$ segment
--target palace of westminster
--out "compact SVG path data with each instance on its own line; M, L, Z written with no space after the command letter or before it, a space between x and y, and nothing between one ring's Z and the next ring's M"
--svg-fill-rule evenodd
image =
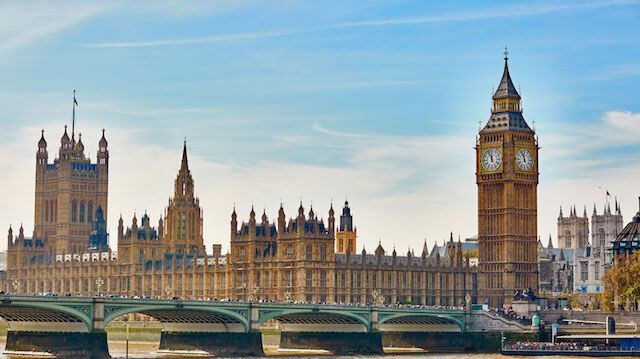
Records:
M139 220L135 215L126 227L122 218L118 221L117 252L110 247L107 233L109 152L104 130L98 144L96 164L87 157L81 137L69 136L65 127L56 158L50 163L47 143L43 132L36 148L35 205L33 235L27 238L21 225L17 234L9 227L6 276L3 285L7 292L92 295L97 292L132 296L173 297L208 299L298 301L332 303L369 303L382 299L388 304L407 302L431 305L461 306L469 301L497 306L511 301L515 289L538 288L538 269L539 244L537 230L538 145L535 133L523 118L520 97L509 74L506 55L503 75L494 96L490 118L478 134L476 142L476 181L478 188L478 221L477 258L472 258L462 249L466 244L452 238L442 247L436 245L430 252L425 244L421 254L397 255L395 248L390 254L380 243L373 253L356 252L356 229L348 201L344 205L337 222L333 207L329 208L326 223L310 208L307 213L301 203L294 218L287 219L282 204L274 222L264 213L258 219L252 208L247 221L239 223L235 208L230 219L230 251L223 256L220 244L213 244L211 253L206 251L203 239L203 218L189 167L186 144L183 149L180 167L174 183L173 196L155 227L145 213Z

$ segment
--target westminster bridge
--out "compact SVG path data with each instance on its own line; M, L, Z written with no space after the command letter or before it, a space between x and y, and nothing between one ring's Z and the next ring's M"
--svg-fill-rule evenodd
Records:
M261 326L277 324L281 332L280 347L326 349L338 354L353 353L367 354L382 353L382 340L385 335L418 347L426 340L423 334L458 335L469 332L502 331L520 332L529 330L527 326L490 315L486 312L457 309L422 307L401 307L242 302L199 300L46 296L2 295L0 299L0 316L8 322L7 345L6 350L48 352L62 357L109 358L105 326L116 318L135 313L147 315L161 322L163 327L160 342L160 350L202 350L214 355L263 356ZM439 340L432 337L427 340L432 342ZM451 341L443 336L440 340Z

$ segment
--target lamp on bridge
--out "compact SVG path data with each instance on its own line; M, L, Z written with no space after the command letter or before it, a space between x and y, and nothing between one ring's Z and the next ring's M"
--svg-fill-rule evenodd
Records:
M173 292L171 287L170 286L166 286L164 289L165 295L167 298L171 299L172 297L172 292Z
M13 289L14 293L19 293L21 284L20 285L20 281L16 279L14 279L11 284Z
M103 278L99 277L95 280L95 282L97 289L97 296L100 296L101 288L104 284Z

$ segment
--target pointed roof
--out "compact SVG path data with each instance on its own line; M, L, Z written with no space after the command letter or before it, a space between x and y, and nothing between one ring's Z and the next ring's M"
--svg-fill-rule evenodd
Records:
M44 129L42 129L41 132L41 137L38 143L38 147L46 147L47 145L46 141L44 137Z
M189 171L188 164L188 160L186 142L186 138L184 141L182 157L181 166L180 171Z
M630 222L626 225L614 241L614 247L619 247L621 242L628 242L637 241L640 236L640 208L638 213L634 216ZM629 244L627 248L631 248L631 244ZM640 196L639 199L639 207L640 205Z
M102 147L106 147L108 143L105 137L105 130L103 127L102 132L102 136L99 142L99 146Z
M65 125L64 128L64 132L62 137L61 138L61 142L64 143L68 143L69 141L69 137L67 133L67 125Z
M552 237L550 233L549 235L549 239L547 248L549 249L553 249Z
M503 74L499 85L496 91L492 97L494 103L491 115L489 120L479 134L492 133L506 131L535 132L528 126L523 116L521 108L519 105L514 108L511 104L515 101L519 104L521 98L515 87L509 73L508 62L508 53L505 47L504 67Z
M508 65L508 53L506 47L505 49L504 65L503 74L500 83L496 91L493 96L493 100L502 98L509 97L520 99L520 96L516 89L510 76Z

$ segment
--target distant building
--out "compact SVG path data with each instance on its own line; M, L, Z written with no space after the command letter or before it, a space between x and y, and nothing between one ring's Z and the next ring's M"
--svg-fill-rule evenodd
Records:
M600 293L605 289L601 279L609 269L611 261L609 245L615 239L618 233L622 230L623 220L619 204L616 199L615 204L615 211L612 212L609 203L606 204L602 214L598 214L595 205L593 211L591 218L591 243L582 248L578 249L575 253L574 266L574 292L585 293Z
M573 260L575 250L570 248L554 248L551 237L549 237L549 241L546 249L539 239L538 244L539 288L539 292L548 292L555 295L559 294L570 293L573 291L573 267L574 263Z

